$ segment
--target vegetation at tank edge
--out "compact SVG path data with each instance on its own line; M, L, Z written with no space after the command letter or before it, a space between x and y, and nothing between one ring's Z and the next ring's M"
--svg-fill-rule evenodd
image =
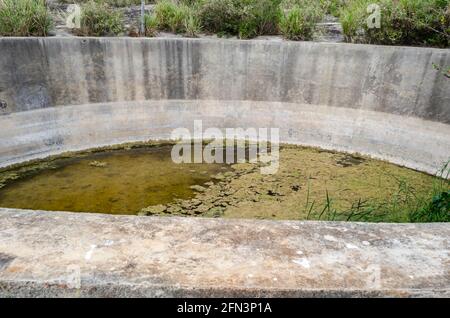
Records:
M95 0L95 2L103 4L107 4L114 7L125 7L133 5L139 5L141 4L141 0ZM57 1L60 3L69 4L78 3L78 4L82 4L92 1L90 0L61 0ZM152 2L147 0L146 0L147 3Z
M311 1L312 2L287 1L283 1L281 9L279 23L279 28L280 32L286 39L293 40L311 40L316 24L322 20L325 12L324 9L319 2Z
M426 198L423 200L417 202L422 203L410 212L410 222L450 222L450 180L448 179L450 176L450 159L438 174L441 179L435 181L431 198Z
M124 27L122 22L123 18L123 14L121 12L113 10L107 3L91 0L84 3L82 7L80 35L95 36L112 36L121 34L124 30Z
M230 35L245 39L262 35L281 34L284 38L292 40L311 40L313 32L317 32L317 23L321 21L326 14L337 16L343 27L343 32L348 42L393 45L410 45L448 47L450 43L450 2L446 0L324 0L317 1L298 0L157 0L154 17L160 30L169 30L173 32L186 34L185 28L181 27L183 19L189 16L196 19L196 30L221 35ZM369 4L377 4L380 8L381 28L369 28L367 22L370 15L367 10ZM192 9L188 15L182 13L188 12L187 7Z
M53 20L44 0L0 0L0 36L47 36L52 28L53 24Z
M145 17L145 36L157 36L159 32L167 31L194 38L200 34L215 34L219 36L236 36L242 39L249 39L263 35L281 35L288 40L311 40L313 35L321 32L319 24L327 16L334 16L341 22L346 42L391 45L407 45L441 47L450 47L450 0L444 0L252 0L146 0L145 4L152 4L152 9L148 11ZM83 25L81 30L74 30L76 35L106 36L115 35L139 36L136 28L139 23L138 19L126 30L123 14L127 7L140 5L141 0L51 0L55 2L64 4L79 3L87 12L83 12ZM47 36L52 29L53 21L46 0L0 0L0 36ZM370 4L377 4L380 9L381 28L369 28L367 23L370 13L367 9Z
M158 0L149 20L151 29L153 29L154 20L158 30L167 31L193 36L201 32L223 36L237 36L242 39L249 39L257 36L283 34L285 38L294 40L305 39L310 39L317 24L325 14L325 6L320 2L301 0Z
M407 180L396 178L398 185L397 191L384 201L378 202L365 199L360 199L354 202L349 209L341 210L334 206L334 200L327 190L324 203L318 205L316 201L311 202L307 200L304 209L306 211L308 220L347 221L374 222L406 222L417 223L440 222L450 222L450 159L436 175L437 178L433 180L431 191L425 193L409 184ZM311 190L308 184L308 195Z
M343 6L339 9L339 15L342 25L344 34L348 42L381 44L392 45L409 45L450 47L450 1L446 0L401 0L397 1L387 0L351 0L347 5ZM367 9L370 4L374 4L379 5L381 17L381 28L369 28L367 22Z

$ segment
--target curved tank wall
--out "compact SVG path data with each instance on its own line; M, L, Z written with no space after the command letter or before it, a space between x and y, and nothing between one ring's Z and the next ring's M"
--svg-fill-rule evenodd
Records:
M450 157L450 80L434 69L432 63L450 66L450 50L304 42L243 41L235 40L103 38L2 38L0 44L0 166L67 151L125 142L152 139L168 139L173 129L180 127L192 128L194 119L203 119L203 127L280 127L281 141L366 154L430 173L436 172Z

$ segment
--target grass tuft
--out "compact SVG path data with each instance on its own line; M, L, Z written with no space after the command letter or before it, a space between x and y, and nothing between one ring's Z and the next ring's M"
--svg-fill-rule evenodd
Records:
M448 0L400 0L396 1L388 0L351 0L347 5L341 7L339 15L347 41L352 42L392 45L408 45L431 46L446 47L450 46L450 5ZM368 5L373 3L379 5L381 16L381 28L377 28L369 29L366 21L369 16L367 9Z
M279 24L280 33L287 39L292 40L308 40L312 39L316 24L324 17L324 11L319 2L314 2L294 0L296 1L286 1L282 6L281 14Z
M112 9L107 3L91 0L82 5L81 26L80 31L82 35L91 36L112 36L120 34L124 31L123 20L123 15L119 12Z
M47 36L54 25L49 11L44 0L0 0L0 36Z

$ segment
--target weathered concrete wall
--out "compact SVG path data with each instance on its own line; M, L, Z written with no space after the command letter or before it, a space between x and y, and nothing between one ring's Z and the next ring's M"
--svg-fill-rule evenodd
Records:
M135 217L83 214L37 212L0 209L0 297L68 296L73 297L256 297L347 297L351 296L398 297L450 297L449 235L450 229L447 224L363 224L359 223L235 220L216 219Z
M0 39L0 98L9 103L4 112L13 112L53 106L107 102L159 99L242 100L284 102L342 107L378 111L421 118L450 124L450 93L448 80L433 69L432 64L450 65L450 50L317 43L309 42L285 42L177 39L44 38L36 39L7 39Z
M167 138L172 128L192 126L193 119L204 119L206 123L220 127L279 127L284 141L367 154L432 173L450 158L450 81L433 69L432 64L450 65L450 50L339 44L189 39L53 38L25 39L3 38L0 42L0 100L4 101L0 118L0 166L65 150L105 144L149 138Z

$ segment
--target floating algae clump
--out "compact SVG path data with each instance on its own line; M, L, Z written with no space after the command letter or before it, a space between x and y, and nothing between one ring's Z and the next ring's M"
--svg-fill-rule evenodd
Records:
M105 162L95 161L93 161L88 164L93 167L97 167L102 168L107 166L108 164Z

